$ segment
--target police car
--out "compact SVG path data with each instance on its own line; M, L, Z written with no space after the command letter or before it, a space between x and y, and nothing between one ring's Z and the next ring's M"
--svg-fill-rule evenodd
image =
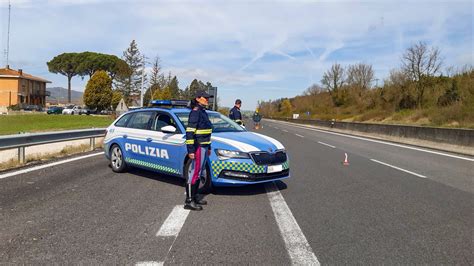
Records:
M136 167L184 178L193 173L193 165L187 155L186 139L185 134L189 114L188 101L162 101L152 101L152 106L128 112L120 116L107 128L104 143L105 156L110 160L111 169L115 172L124 172L129 167ZM230 186L252 184L280 180L290 177L288 156L284 147L279 141L264 135L248 131L222 114L212 111L206 111L212 124L211 153L201 180L201 191L209 192L213 186Z

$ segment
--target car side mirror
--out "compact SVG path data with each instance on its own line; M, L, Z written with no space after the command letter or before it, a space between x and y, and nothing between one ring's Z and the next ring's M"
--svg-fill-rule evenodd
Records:
M165 126L161 128L161 131L164 133L176 133L176 128L174 126L170 125L166 126Z

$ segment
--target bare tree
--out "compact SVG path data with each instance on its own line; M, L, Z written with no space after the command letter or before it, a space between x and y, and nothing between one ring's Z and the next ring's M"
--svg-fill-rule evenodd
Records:
M402 57L402 67L403 71L407 73L410 78L416 83L417 93L417 103L418 107L421 107L424 93L426 87L425 83L426 79L433 76L439 72L442 64L442 60L440 56L440 50L435 47L429 48L424 42L420 42L408 48Z
M336 63L332 65L330 69L325 72L321 81L322 85L326 88L331 95L341 87L343 86L345 79L345 70L340 64Z
M374 72L372 66L367 64L360 63L355 65L350 65L347 70L347 83L350 85L359 87L361 89L369 89L371 86L372 82L374 78Z
M304 91L303 95L309 96L310 95L316 95L324 91L324 88L317 84L313 84Z

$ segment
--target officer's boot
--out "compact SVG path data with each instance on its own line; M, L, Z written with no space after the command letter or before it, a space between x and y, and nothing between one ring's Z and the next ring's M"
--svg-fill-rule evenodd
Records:
M200 205L207 205L207 201L203 199L203 195L202 195L198 193L200 181L200 179L198 179L193 186L194 193L194 197L193 198L195 203L199 204Z
M186 185L186 198L184 208L186 209L199 211L202 210L202 206L199 205L194 202L193 197L194 193L193 189L193 185L192 185L188 183Z

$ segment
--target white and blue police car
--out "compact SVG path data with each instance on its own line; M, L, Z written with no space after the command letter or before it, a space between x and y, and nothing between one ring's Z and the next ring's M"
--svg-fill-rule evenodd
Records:
M193 165L188 158L185 133L189 114L188 101L176 101L160 100L152 102L152 106L127 112L119 117L107 128L104 143L105 156L110 160L111 169L115 172L124 172L129 167L136 167L184 178L193 173ZM288 156L284 147L279 141L264 135L248 131L222 114L212 111L206 111L212 124L211 151L201 182L201 191L209 192L213 186L230 186L252 184L285 179L290 177Z

